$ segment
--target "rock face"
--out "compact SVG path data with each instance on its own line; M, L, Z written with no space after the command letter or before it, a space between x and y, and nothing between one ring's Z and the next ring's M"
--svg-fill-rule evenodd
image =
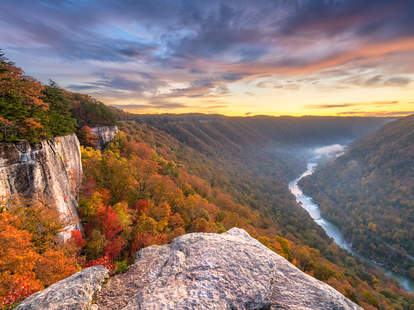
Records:
M105 145L111 141L116 135L118 132L118 127L116 126L108 127L110 126L104 126L102 127L95 127L91 128L91 133L92 133L98 136L97 147L99 149L103 149Z
M62 137L57 137L51 140L45 140L33 146L26 142L22 142L17 144L9 143L4 143L0 144L0 195L3 199L5 204L13 197L17 195L28 198L42 198L55 205L58 212L65 225L65 229L59 236L64 240L70 239L70 231L74 229L81 229L80 220L77 212L78 188L81 183L82 171L80 148L79 142L75 134Z
M49 310L90 309L91 304L94 294L100 289L103 282L108 276L108 270L102 266L94 266L83 270L50 286L46 289L36 293L26 299L18 305L16 309L21 310Z
M321 282L302 272L283 258L264 246L242 229L234 228L223 234L197 233L187 234L174 239L170 245L152 246L139 251L135 262L126 273L113 277L101 288L104 278L108 276L106 268L101 266L90 267L39 292L24 300L16 309L22 310L31 309L120 309L128 310L135 309L218 309L258 309L311 310L317 309L334 310L362 309L325 283Z
M290 309L294 310L317 309L362 309L334 289L302 272L283 258L270 250L248 235L244 230L234 228L223 234L194 233L181 236L175 239L170 245L152 246L139 251L135 262L126 273L111 278L97 295L98 309Z

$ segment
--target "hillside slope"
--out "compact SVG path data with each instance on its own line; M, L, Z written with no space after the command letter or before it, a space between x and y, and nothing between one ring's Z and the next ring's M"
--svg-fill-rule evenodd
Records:
M397 271L408 274L414 279L414 148L414 114L390 123L373 133L353 143L347 153L325 166L319 169L301 183L305 191L313 197L321 207L324 215L341 227L346 237L358 251L382 263L389 265Z
M134 116L146 142L165 150L163 154L180 164L186 166L189 171L208 180L213 186L217 186L229 193L239 202L259 211L267 216L272 217L277 226L284 234L290 233L310 246L325 250L320 246L324 241L323 232L297 204L286 184L305 169L305 157L309 150L317 146L352 140L383 125L387 119L363 118L305 117L301 118L289 117L274 117L262 116L245 118L241 117L228 117L217 115L190 114L188 115L154 115ZM124 124L127 131L128 125Z

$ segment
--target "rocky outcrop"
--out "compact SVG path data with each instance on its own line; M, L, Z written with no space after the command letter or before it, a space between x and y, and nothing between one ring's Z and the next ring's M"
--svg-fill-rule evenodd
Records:
M94 294L101 289L101 285L108 276L108 270L102 266L94 266L83 270L50 286L46 289L36 293L26 299L18 305L16 309L21 310L70 310L91 309L91 305Z
M51 204L55 206L65 226L64 230L59 236L64 240L70 239L70 231L74 229L81 229L80 220L77 212L78 196L78 190L81 183L82 171L80 148L79 142L75 134L43 141L32 146L26 142L16 143L4 143L0 144L0 194L2 198L3 204L7 207L9 200L17 195L28 198L40 198L45 199Z
M322 309L348 310L361 308L346 298L331 287L302 272L283 258L264 246L242 229L234 228L223 234L201 233L193 233L178 237L169 245L147 247L139 251L135 262L126 273L112 277L101 289L101 284L107 273L104 267L94 267L88 268L33 295L22 302L17 309L122 309L126 310L141 309L261 309L307 310Z
M98 138L97 143L97 148L99 149L103 149L105 145L111 141L116 135L118 132L118 127L116 126L105 126L101 127L95 127L91 128L91 133L97 135Z
M234 228L223 234L195 233L184 235L175 239L170 245L152 246L139 251L135 262L126 273L112 278L97 295L98 309L290 309L294 310L315 309L362 309L353 303L331 287L302 272L283 258L264 246L241 229Z

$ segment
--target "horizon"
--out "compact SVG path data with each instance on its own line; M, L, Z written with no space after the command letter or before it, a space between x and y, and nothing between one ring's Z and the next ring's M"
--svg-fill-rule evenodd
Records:
M170 1L160 0L148 2L82 1L21 1L4 0L0 13L0 46L8 58L29 75L45 83L51 78L65 89L90 95L107 104L135 114L174 114L191 113L218 114L228 116L334 116L399 117L414 114L414 68L412 61L414 54L414 2L408 0L364 2L356 0L272 1L262 0L253 4L247 1L233 2L215 0L207 2Z
M274 115L266 114L244 115L229 115L217 113L190 112L177 113L171 112L149 113L133 113L125 111L133 115L145 117L146 116L177 116L175 117L184 116L195 116L197 115L209 117L214 117L214 116L230 118L251 118L258 117L281 118L374 118L394 120L401 118L410 116L414 115L414 113L405 115L397 116L374 116L352 115Z

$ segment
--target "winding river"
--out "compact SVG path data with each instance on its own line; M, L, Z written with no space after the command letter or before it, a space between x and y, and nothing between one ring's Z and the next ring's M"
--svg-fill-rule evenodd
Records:
M354 256L358 257L363 260L368 262L372 265L381 269L388 275L399 281L402 287L409 292L414 292L414 281L406 277L396 273L379 265L373 261L367 258L362 256L351 248L351 247L345 240L343 235L337 226L323 217L319 207L316 203L314 203L311 197L304 194L298 185L299 180L313 173L318 164L318 161L324 156L332 158L339 156L343 153L344 146L337 144L326 146L321 148L315 149L312 156L308 161L306 171L302 173L299 177L293 180L289 184L289 189L296 198L297 202L306 210L314 221L320 226L321 226L329 237L333 238L336 243L342 248L346 250Z

